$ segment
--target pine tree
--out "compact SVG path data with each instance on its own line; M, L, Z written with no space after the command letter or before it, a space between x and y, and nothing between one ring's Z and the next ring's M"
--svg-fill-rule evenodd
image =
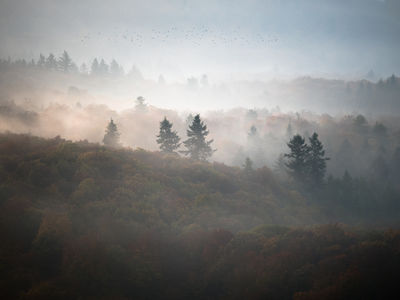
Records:
M46 60L46 68L50 70L56 70L57 68L57 62L54 55L51 52Z
M101 59L98 70L100 75L103 75L104 76L109 74L109 67L105 61L103 60L105 59Z
M326 171L326 161L330 159L325 157L325 151L321 142L319 141L317 132L313 134L309 139L310 144L309 147L309 151L307 161L306 161L308 169L308 174L312 184L316 185L320 185L323 181Z
M243 171L244 171L246 175L250 175L253 171L253 161L248 157L246 157L245 162L243 166Z
M59 59L58 61L58 65L60 70L66 73L70 72L73 67L73 63L72 60L66 50L65 52L65 49L62 55Z
M308 146L305 142L305 139L301 136L297 134L291 139L287 145L290 149L290 153L283 155L289 159L289 160L286 164L288 171L293 178L300 181L304 182L306 180L308 172L308 157L310 152L310 148Z
M91 65L91 69L90 74L93 75L98 75L99 73L99 64L97 58L95 58L92 63Z
M159 145L161 151L165 153L175 153L175 149L176 151L180 146L180 137L178 136L176 131L171 131L172 126L173 124L168 121L166 116L162 122L160 122L160 131L158 136L157 142Z
M146 101L144 97L143 96L139 96L139 98L138 96L136 100L135 103L136 101L135 109L139 111L146 111L147 109L147 104L144 102Z
M181 151L182 154L189 155L193 159L205 161L217 150L213 150L210 145L214 140L206 141L205 139L208 134L207 127L201 119L198 113L194 118L191 125L189 125L189 130L187 130L187 134L188 138L187 140L183 142L184 146L188 149L185 151Z
M115 59L113 59L110 65L110 74L114 76L119 76L123 75L124 72L122 68L117 62Z
M37 63L37 67L40 68L44 68L46 64L46 60L44 55L42 54L40 54L39 59Z
M111 119L106 129L106 132L103 139L104 146L117 147L121 144L119 144L119 139L120 135L118 131L117 125L114 123L113 119Z

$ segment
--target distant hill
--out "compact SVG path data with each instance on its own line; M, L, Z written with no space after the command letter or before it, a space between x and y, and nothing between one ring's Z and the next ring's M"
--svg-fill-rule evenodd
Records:
M248 172L218 163L197 162L176 156L142 150L112 149L84 141L72 142L60 138L44 139L28 135L0 134L0 294L6 299L258 299L264 298L273 299L374 299L376 295L387 297L397 288L398 271L400 266L399 249L400 232L394 230L380 231L366 231L341 225L310 226L319 223L325 223L341 209L349 206L330 206L323 193L317 202L292 186L279 181L267 167ZM341 180L328 184L330 196L342 195Z

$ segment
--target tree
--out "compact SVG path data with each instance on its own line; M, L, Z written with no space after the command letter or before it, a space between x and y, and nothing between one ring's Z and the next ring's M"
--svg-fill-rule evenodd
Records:
M178 136L176 131L171 131L172 126L173 124L168 121L166 117L165 117L163 121L160 122L160 130L157 141L162 152L167 153L175 153L175 150L179 148L181 144L180 141L180 137Z
M73 67L73 63L72 60L66 50L65 52L65 49L62 55L59 59L58 64L60 70L66 73L70 72Z
M217 150L213 150L210 145L214 140L206 141L205 139L208 134L207 127L201 119L198 113L194 118L191 125L189 125L189 130L187 130L187 134L188 138L187 140L183 142L184 146L188 149L180 152L186 155L189 155L192 159L205 161Z
M54 54L50 53L47 59L46 60L46 68L50 70L56 70L57 68L57 62L55 58Z
M309 143L310 141L308 156L306 161L309 175L310 179L313 184L318 185L322 183L326 172L326 161L330 159L325 156L325 151L322 144L318 138L318 134L314 132L312 136L309 139Z
M289 138L293 136L293 129L291 123L291 121L289 121L286 131L286 138L291 139Z
M104 145L112 147L117 147L121 144L119 144L119 139L120 135L118 131L117 125L114 123L113 119L111 119L106 129L106 132L104 136L103 141Z
M243 169L246 175L250 175L253 171L253 161L248 157L246 157L245 162L243 166Z
M99 71L99 64L97 58L95 58L92 63L91 66L91 70L90 74L93 75L98 75Z
M110 74L114 76L119 76L123 75L124 72L122 68L117 62L114 58L111 62L110 67Z
M253 137L257 137L258 135L257 128L253 125L252 125L248 134L248 137L253 138Z
M40 68L44 68L46 64L46 60L44 55L42 54L40 54L39 59L37 63L37 67Z
M293 178L300 181L304 181L307 177L308 170L307 168L308 160L310 149L306 143L304 138L297 133L287 144L290 149L290 153L283 155L289 159L289 160L286 164L288 171Z
M147 106L145 102L145 98L141 96L139 96L138 98L137 96L136 102L135 109L139 111L145 111L147 108Z
M101 59L98 70L100 75L104 75L102 76L108 75L109 71L109 66L107 64L104 60L105 59Z

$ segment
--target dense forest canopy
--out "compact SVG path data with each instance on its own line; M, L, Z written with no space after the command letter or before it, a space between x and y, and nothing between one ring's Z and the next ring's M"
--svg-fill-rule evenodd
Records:
M224 1L148 0L87 0L83 1L41 0L1 0L0 10L0 299L292 299L296 300L337 299L392 299L398 292L400 261L400 4L398 0L307 1L281 0Z

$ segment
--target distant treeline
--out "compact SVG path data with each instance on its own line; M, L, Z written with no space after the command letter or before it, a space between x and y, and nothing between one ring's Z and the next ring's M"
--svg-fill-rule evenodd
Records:
M8 59L0 59L0 70L13 69L24 69L24 68L53 71L58 71L68 73L74 73L87 74L99 76L122 76L126 74L122 66L114 58L108 63L102 58L96 58L89 63L83 63L79 66L70 56L66 50L58 57L52 53L47 56L40 54L38 60L32 59L31 60L19 59L14 60ZM139 72L134 66L132 70L134 72Z

